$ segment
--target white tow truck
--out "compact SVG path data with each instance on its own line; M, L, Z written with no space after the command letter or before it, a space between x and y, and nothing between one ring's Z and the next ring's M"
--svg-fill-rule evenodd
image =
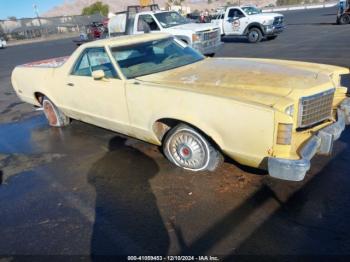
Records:
M223 12L217 14L211 22L214 26L219 26L221 35L228 36L243 36L247 37L249 42L254 43L260 42L263 38L270 40L274 39L284 30L285 26L284 16L282 14L274 13L262 13L262 11L254 6L236 6L234 7L229 7Z
M110 37L125 34L132 35L137 34L163 32L169 33L200 52L205 55L214 55L217 50L222 44L219 26L210 23L204 24L192 23L175 11L163 11L159 9L158 5L150 5L145 7L137 6L129 6L127 10L128 11L117 13L109 19L108 30Z

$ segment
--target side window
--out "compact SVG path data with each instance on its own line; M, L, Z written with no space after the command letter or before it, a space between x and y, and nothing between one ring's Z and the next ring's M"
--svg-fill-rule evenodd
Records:
M152 31L158 31L160 30L155 20L154 19L151 15L141 15L139 16L138 25L138 31L148 31L145 29L148 29Z
M90 64L89 64L87 52L85 52L81 58L78 61L74 69L72 74L74 75L81 76L91 76L91 73Z
M235 19L245 17L245 16L242 11L241 11L238 9L230 9L228 16L228 18Z
M85 51L85 52L77 63L72 73L73 75L82 76L91 76L93 71L102 70L106 73L105 74L106 78L116 78L117 74L112 63L107 54L104 48L92 48Z

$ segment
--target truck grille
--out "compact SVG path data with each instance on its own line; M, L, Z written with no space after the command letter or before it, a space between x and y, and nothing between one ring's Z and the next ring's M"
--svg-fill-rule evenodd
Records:
M278 26L280 26L284 24L284 17L282 16L278 16L280 17L275 17L273 24L273 25Z
M218 29L214 29L216 30L205 32L203 34L203 41L206 41L213 40L219 37L219 31Z
M332 89L327 91L314 95L307 97L305 97L300 100L299 113L299 128L304 128L315 124L325 120L331 118L332 114L332 107L335 89Z

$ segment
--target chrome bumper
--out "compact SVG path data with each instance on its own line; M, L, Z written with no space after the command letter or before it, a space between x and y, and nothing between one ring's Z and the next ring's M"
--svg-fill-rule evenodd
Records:
M218 51L218 49L224 44L220 41L216 40L210 40L210 41L195 43L193 44L193 48L197 50L203 54L205 55L214 54Z
M277 26L274 25L270 26L265 26L265 35L269 36L274 35L276 35L282 33L284 31L285 27L284 25L279 25Z
M284 180L295 181L299 181L303 180L307 172L310 168L310 160L317 154L329 155L332 151L334 141L338 140L346 125L350 125L350 98L346 98L337 110L337 122L320 130L310 138L300 151L299 155L302 158L298 160L291 160L272 157L268 158L268 169L270 176Z

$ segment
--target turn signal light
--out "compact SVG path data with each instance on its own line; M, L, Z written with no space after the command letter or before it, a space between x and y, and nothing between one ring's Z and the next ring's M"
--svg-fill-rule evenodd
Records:
M292 136L293 124L287 124L279 123L278 126L277 140L277 144L284 145L289 145L291 144Z

